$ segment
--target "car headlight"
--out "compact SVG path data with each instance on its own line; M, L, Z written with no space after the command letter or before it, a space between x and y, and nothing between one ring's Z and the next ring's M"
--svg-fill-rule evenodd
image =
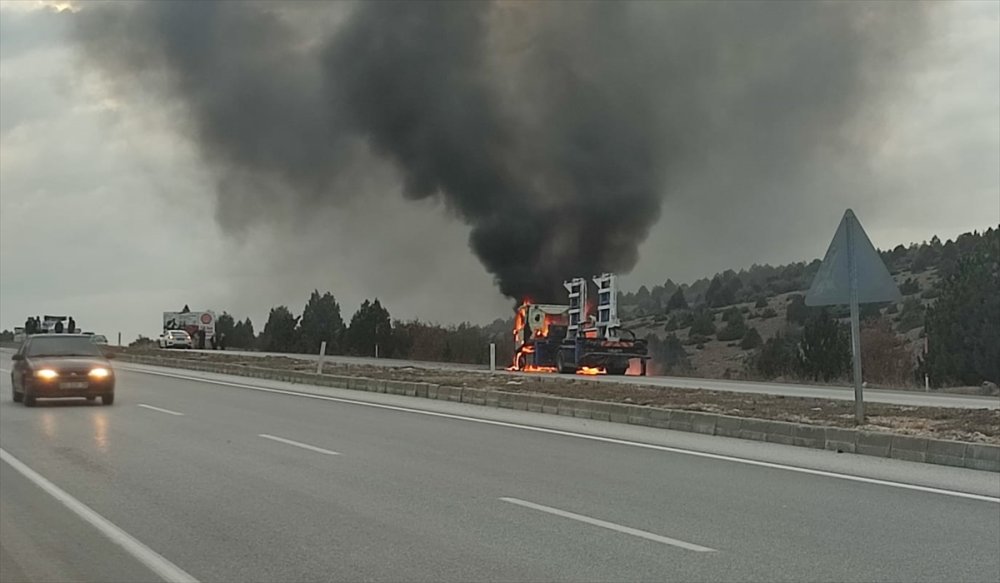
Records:
M101 367L90 370L89 375L90 377L95 378L102 379L107 377L110 375L110 371L108 369Z
M42 379L46 380L50 380L58 377L58 373L54 370L50 369L41 369L35 372L35 376Z

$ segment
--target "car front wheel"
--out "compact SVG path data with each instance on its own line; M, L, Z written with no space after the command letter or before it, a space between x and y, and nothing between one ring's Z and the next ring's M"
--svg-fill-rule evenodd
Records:
M114 393L110 393L108 394L102 395L102 405L109 406L113 404L115 397Z

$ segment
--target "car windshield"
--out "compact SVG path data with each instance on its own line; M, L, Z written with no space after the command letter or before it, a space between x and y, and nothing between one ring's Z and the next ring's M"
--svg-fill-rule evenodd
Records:
M189 335L186 332L182 331L173 331L169 333L172 337L179 338L185 338Z
M26 348L26 356L31 357L58 356L102 356L99 348L86 337L78 336L56 336L46 337L34 336Z
M107 339L105 336L101 335L95 335L91 337L91 341L95 343L107 343Z

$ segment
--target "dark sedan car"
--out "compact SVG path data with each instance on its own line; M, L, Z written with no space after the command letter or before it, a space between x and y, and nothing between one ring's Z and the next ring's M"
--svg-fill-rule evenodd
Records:
M103 405L111 405L114 401L115 376L107 356L88 336L71 334L41 334L28 337L13 357L14 363L12 372L13 400L34 407L37 398L55 398L84 397L91 401L101 396Z

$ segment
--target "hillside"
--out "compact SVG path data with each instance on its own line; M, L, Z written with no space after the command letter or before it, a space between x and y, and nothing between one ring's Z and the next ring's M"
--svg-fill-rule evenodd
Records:
M775 338L800 338L805 322L818 310L804 306L803 297L821 263L817 260L780 266L758 265L736 272L731 270L687 284L676 284L669 279L663 284L620 295L619 302L624 325L641 337L649 337L654 354L655 370L661 374L677 374L716 378L776 378L763 373L755 361L761 353L761 345ZM877 329L891 331L899 348L897 355L903 361L891 382L880 383L901 386L919 385L918 363L925 346L925 314L940 295L944 281L955 275L962 261L984 251L996 257L1000 231L990 228L983 232L969 232L945 243L936 237L927 242L880 252L903 295L902 302L862 306L862 317L866 323L863 337ZM846 306L827 310L833 318L845 322L848 315ZM728 328L725 320L736 320ZM797 377L793 373L778 377Z

